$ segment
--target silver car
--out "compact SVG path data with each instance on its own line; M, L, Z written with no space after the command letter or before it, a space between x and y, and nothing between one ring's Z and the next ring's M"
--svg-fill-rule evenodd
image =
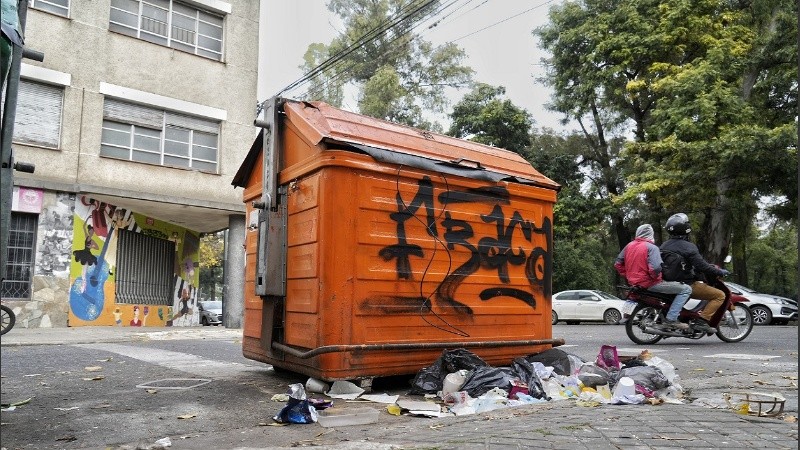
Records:
M724 282L731 292L743 296L750 301L746 303L752 312L755 325L766 325L771 323L778 324L785 324L792 320L797 320L798 316L797 302L795 300L768 294L759 293L747 287L731 282Z
M583 321L600 321L610 324L619 324L623 317L622 313L625 301L608 293L597 290L568 290L554 294L552 298L552 325L556 324L560 321L564 321L568 324L577 324Z
M202 301L198 302L200 318L200 322L202 326L215 325L220 325L222 322L222 302L217 300L218 301Z

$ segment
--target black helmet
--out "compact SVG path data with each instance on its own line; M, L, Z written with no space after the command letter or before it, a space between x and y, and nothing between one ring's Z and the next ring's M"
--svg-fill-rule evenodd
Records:
M666 223L665 227L670 236L683 236L687 235L691 232L691 228L689 222L688 216L683 213L678 213L669 217Z

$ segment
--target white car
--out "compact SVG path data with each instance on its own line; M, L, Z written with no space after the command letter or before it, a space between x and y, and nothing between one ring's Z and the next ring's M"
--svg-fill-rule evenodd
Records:
M597 290L569 290L556 293L552 297L552 325L556 324L560 321L564 321L568 324L577 324L583 321L600 321L610 324L619 324L623 317L623 308L626 301L605 292Z
M791 320L797 320L798 316L797 302L794 300L778 296L760 293L741 285L726 281L725 283L732 292L746 298L750 301L746 304L752 312L754 324L759 325L766 325L771 323L784 324Z

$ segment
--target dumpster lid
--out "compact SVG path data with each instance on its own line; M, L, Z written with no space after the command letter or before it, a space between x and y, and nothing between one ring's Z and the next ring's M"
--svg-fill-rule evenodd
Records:
M474 178L484 171L503 175L501 179L511 177L517 181L557 190L560 186L533 168L529 162L514 152L469 141L422 130L338 109L324 102L305 102L287 101L283 108L289 121L296 125L305 136L315 144L322 140L349 143L377 158L369 149L375 149L405 154L433 161L441 168L446 165L468 169L460 175Z
M305 102L286 100L283 105L284 116L314 145L323 142L331 147L356 149L371 156L379 162L393 163L493 182L504 180L534 185L559 191L560 185L541 174L526 160L514 152L469 141L426 131L338 109L324 102ZM264 138L260 132L232 183L236 187L244 187Z

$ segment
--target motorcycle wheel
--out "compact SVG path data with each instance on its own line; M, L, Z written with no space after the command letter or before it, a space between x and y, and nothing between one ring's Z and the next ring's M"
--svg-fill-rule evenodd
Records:
M752 330L754 325L753 315L751 311L747 306L740 304L736 304L734 311L727 311L718 324L718 332L716 333L720 340L730 343L740 342L748 336Z
M636 306L625 324L626 333L633 342L640 345L647 345L654 344L662 339L662 336L649 333L644 331L646 327L651 327L656 324L659 316L659 311L655 308L648 305L641 304Z
M14 326L15 322L15 315L11 309L3 305L0 305L0 314L1 324L0 335L2 335L9 331Z

